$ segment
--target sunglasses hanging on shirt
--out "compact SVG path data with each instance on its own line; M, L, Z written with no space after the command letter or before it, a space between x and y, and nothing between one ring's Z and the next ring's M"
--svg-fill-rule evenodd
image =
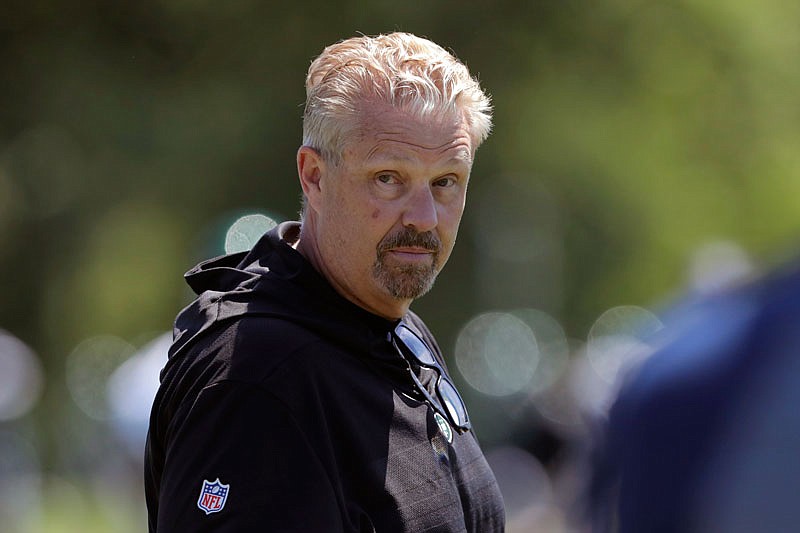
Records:
M420 381L420 380L409 364L410 373L415 384L434 410L447 417L451 424L461 432L469 430L471 425L464 401L454 385L435 357L432 351L423 340L414 331L401 321L393 331L394 342L404 359L408 360L410 355L416 363L423 367L435 370L438 374L435 385L436 397L434 397Z

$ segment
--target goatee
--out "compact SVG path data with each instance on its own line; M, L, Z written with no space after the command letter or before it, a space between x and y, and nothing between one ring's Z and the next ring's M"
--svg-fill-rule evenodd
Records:
M417 232L409 228L403 228L403 230L388 236L378 244L377 257L372 269L373 275L380 284L384 286L391 296L397 299L416 299L428 292L432 287L438 273L441 242L432 232ZM409 247L420 248L430 251L432 261L427 265L413 264L390 264L387 260L387 252L393 248Z

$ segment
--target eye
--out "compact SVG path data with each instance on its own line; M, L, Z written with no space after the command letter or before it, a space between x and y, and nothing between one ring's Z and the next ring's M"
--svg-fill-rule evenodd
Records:
M457 184L458 181L456 177L452 175L448 175L437 179L432 184L437 187L442 187L444 188L451 187Z
M394 173L388 172L381 172L376 174L375 178L379 183L386 184L393 184L399 182L397 177Z

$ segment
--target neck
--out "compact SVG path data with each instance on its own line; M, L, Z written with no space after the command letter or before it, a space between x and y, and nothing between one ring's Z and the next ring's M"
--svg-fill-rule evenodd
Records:
M334 289L338 294L347 300L373 314L389 320L397 320L406 315L412 300L400 300L388 298L370 303L350 290L331 273L327 267L314 235L314 225L307 216L303 221L298 238L293 245L295 248Z

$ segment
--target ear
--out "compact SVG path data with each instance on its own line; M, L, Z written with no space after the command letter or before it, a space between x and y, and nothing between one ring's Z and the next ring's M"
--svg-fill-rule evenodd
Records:
M297 156L297 167L300 184L309 206L318 212L322 202L321 198L322 192L322 179L328 169L320 153L314 149L308 146L302 146L298 149Z

